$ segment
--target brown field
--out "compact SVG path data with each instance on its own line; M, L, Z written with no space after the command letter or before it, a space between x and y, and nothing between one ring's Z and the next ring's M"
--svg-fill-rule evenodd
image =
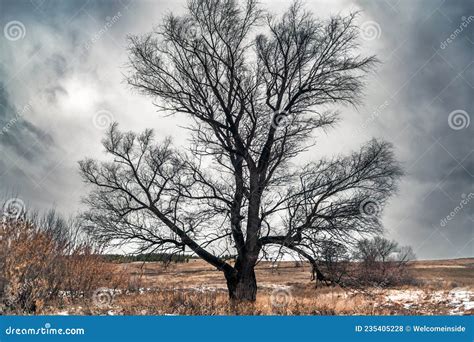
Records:
M430 261L417 261L410 264L410 272L413 278L413 285L389 288L367 288L362 290L346 289L322 286L316 287L314 282L310 281L310 265L291 262L280 262L276 267L267 262L262 262L257 269L257 276L259 287L257 302L253 304L231 304L227 297L225 281L222 273L200 260L192 260L188 263L171 264L166 266L158 262L117 264L117 271L125 273L130 276L130 282L123 288L104 290L106 295L97 300L83 299L78 303L66 303L46 309L44 313L55 314L106 314L111 315L132 314L155 315L213 315L240 314L263 315L281 314L294 315L395 315L470 314L474 314L474 259L465 259Z

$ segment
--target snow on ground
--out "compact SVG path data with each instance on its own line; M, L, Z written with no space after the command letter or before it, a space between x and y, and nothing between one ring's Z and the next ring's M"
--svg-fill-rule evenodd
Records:
M465 311L474 309L474 291L470 291L462 288L460 289L455 289L449 292L450 304L454 308L449 312L452 314L461 314Z
M411 302L415 302L419 300L424 294L425 293L421 290L389 290L387 295L386 296L387 300L399 303Z
M415 306L420 307L425 307L428 305L438 305L442 304L450 308L449 313L453 315L463 314L467 311L474 309L474 291L463 288L457 288L450 291L439 291L413 290L409 289L403 290L388 290L385 294L385 300L402 305L405 309L409 309Z
M434 290L415 288L406 288L390 289L374 288L371 295L365 298L365 300L372 302L375 307L399 307L417 314L447 314L454 315L473 314L474 306L474 291L471 287L467 288L458 287L451 290ZM225 286L201 286L188 286L180 288L169 287L165 288L139 288L135 292L140 294L151 293L157 291L191 291L197 293L214 293L217 291L226 291ZM322 302L327 302L331 300L348 298L358 294L345 291L334 292L334 291L315 294ZM270 291L281 290L290 292L294 289L292 285L280 285L263 283L259 285L259 290ZM64 315L81 314L85 311L79 306L55 312L56 315ZM133 293L133 291L124 291L102 288L101 292L109 292L113 299L117 295L127 295ZM111 315L118 315L122 314L119 306L109 305L102 314ZM149 314L147 310L142 310L143 315Z
M69 311L65 310L63 311L59 311L54 314L56 315L63 316L67 316L69 315Z

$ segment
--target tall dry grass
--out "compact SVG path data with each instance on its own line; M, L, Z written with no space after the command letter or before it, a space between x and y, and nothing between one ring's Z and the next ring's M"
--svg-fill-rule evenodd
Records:
M252 303L244 302L232 302L224 291L210 291L204 292L187 289L159 290L142 293L129 293L117 296L112 304L106 308L91 308L86 311L87 314L113 314L136 315L317 315L390 314L389 309L377 307L375 300L371 300L363 294L359 293L352 294L332 289L318 291L311 289L290 294L286 293L283 298L276 298L274 293L265 291L258 294L256 302Z
M86 241L72 240L69 234L58 234L58 231L46 228L26 219L4 220L0 226L0 305L4 313L14 314L29 313L41 313L44 307L51 302L73 301L78 298L90 297L94 290L103 286L110 287L118 286L123 283L125 275L117 272L116 268L112 264L104 262L92 245Z

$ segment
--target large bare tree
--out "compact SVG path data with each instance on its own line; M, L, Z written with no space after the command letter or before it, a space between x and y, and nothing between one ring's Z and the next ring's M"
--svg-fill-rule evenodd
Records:
M121 132L115 123L108 132L103 145L114 160L101 163L91 160L79 162L84 180L95 185L87 201L90 210L84 215L94 236L110 243L127 243L142 251L192 252L222 271L227 281L230 298L255 301L257 289L255 267L262 256L281 252L298 254L310 262L319 280L325 277L318 268L317 257L327 241L347 244L361 234L378 232L381 228L380 210L365 212L364 206L372 204L381 209L394 188L401 173L389 143L373 140L349 156L331 158L303 164L294 160L312 145L315 131L330 128L337 120L336 113L327 110L333 103L356 105L361 95L364 77L377 61L373 56L364 57L358 54L358 29L353 15L320 21L296 2L280 17L270 16L260 9L256 0L191 0L183 16L168 15L155 31L143 36L131 37L129 84L155 99L156 106L167 113L184 114L191 118L189 151L176 151L169 139L156 143L151 129L141 134ZM235 255L235 263L225 261L223 255Z

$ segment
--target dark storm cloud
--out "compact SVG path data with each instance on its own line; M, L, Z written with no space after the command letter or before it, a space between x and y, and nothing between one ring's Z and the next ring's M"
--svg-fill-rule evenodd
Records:
M11 102L8 93L0 81L0 146L4 149L11 149L13 154L17 157L20 157L32 161L36 158L41 158L42 154L46 153L48 146L53 144L53 139L49 134L30 122L25 117L28 112L33 110L32 106L28 103L19 108L15 104Z
M464 195L473 192L474 168L473 138L474 134L474 121L474 63L474 1L441 1L419 0L415 1L402 1L397 4L361 2L363 8L380 26L383 38L391 48L388 53L381 56L385 61L385 74L379 74L382 82L394 84L391 95L397 111L391 113L389 123L402 132L394 144L409 147L405 160L407 175L405 183L422 185L422 190L418 192L413 188L400 194L399 202L406 200L407 196L416 197L417 207L406 210L398 216L399 221L406 220L409 224L397 227L398 233L408 243L420 246L418 253L425 257L451 257L473 255L473 218L474 203L470 203L460 211L448 227L440 227L440 220L451 212L462 200ZM459 120L456 127L455 117Z
M115 119L120 113L115 108L127 108L119 89L121 73L117 57L125 52L125 32L131 32L123 17L130 9L128 0L118 1L18 1L9 0L0 2L0 104L0 130L6 128L0 139L0 193L4 196L14 193L34 208L43 209L54 206L66 214L72 213L78 208L82 188L76 161L91 153L100 153L100 139L103 133L102 128L93 126L93 115L100 110L112 111ZM20 22L20 37L14 36L18 32L11 31L11 37L7 33L7 24ZM128 20L136 21L129 16Z
M360 23L375 21L381 30L363 41L364 53L377 55L383 62L372 79L368 82L363 105L356 114L346 110L340 127L327 136L318 137L323 154L344 153L374 136L392 141L407 173L400 186L400 192L384 213L388 235L414 247L420 258L472 256L473 216L474 201L463 207L447 225L441 226L440 221L451 213L463 199L462 195L473 192L474 158L473 146L474 110L473 19L466 27L462 26L474 13L474 1L468 0L360 1L341 0L337 1L307 1L307 6L317 15L362 10ZM170 11L182 11L185 1L162 0L154 1L54 1L40 0L24 1L2 0L0 4L0 83L0 128L7 126L18 112L23 112L21 119L10 125L8 134L0 136L0 193L16 190L32 206L44 208L53 205L68 213L76 209L84 190L78 175L76 161L87 156L100 156L103 130L93 125L93 114L104 109L123 126L136 131L148 127L154 128L162 135L172 135L179 139L177 118L167 119L159 118L149 100L128 90L122 81L123 66L127 59L127 34L138 34L151 30L159 21L160 16ZM14 20L22 22L26 29L25 38L12 42L4 38L3 29L7 23ZM456 130L449 125L448 118L453 111L465 111L471 122L469 126ZM288 5L287 1L267 0L262 5L279 13Z

